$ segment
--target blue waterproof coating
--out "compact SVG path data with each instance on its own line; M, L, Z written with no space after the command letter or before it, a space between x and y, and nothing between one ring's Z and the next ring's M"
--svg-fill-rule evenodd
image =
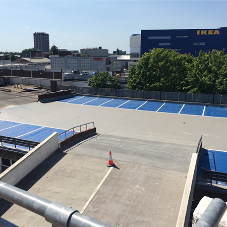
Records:
M183 106L183 104L171 103L164 103L166 104L162 106L161 109L158 110L158 112L174 113L178 114L181 109Z
M202 116L203 112L204 106L198 105L189 104L185 104L184 108L181 110L180 114L196 115Z
M221 107L207 106L205 110L204 116L211 116L218 117L222 117L226 118L227 116L227 108L225 107Z
M74 101L72 101L68 103L75 104L83 104L96 98L94 97L83 97L83 98L72 100Z
M8 128L14 127L18 125L20 125L20 123L7 121L0 121L0 134L2 134L2 131L6 130Z
M97 99L96 99L92 101L85 104L86 105L100 106L101 105L109 101L111 102L112 99L108 98L99 98Z
M115 108L119 106L128 101L129 100L119 99L115 99L102 105L104 107L105 106L106 107L110 107Z
M119 107L119 108L130 109L136 109L140 106L146 102L144 101L140 101L130 100L130 101Z
M61 102L69 103L78 99L83 98L83 96L78 96L70 98L66 99L60 100L58 101Z
M151 111L157 111L163 104L163 102L150 102L150 101L144 104L144 105L139 108L138 109L138 110Z

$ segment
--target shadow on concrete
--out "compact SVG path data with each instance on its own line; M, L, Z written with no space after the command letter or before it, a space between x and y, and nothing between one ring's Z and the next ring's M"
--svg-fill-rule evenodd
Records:
M37 182L54 166L66 155L68 154L61 151L62 150L58 150L50 156L42 163L25 177L22 181L17 184L16 187L17 187L26 191L27 191ZM2 199L1 199L0 202L0 216L1 216L14 204Z

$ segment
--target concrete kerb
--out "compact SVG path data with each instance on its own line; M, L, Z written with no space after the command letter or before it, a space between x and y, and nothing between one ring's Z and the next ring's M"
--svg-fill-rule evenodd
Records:
M193 153L192 156L186 181L182 199L180 208L177 221L176 227L188 227L189 223L190 214L191 210L191 206L193 197L196 179L197 172L197 168L198 162L197 163L198 157L198 153Z
M16 185L18 183L45 160L52 154L56 151L58 150L58 134L56 131L33 149L21 158L11 166L10 167L0 174L0 180L4 182L12 185Z

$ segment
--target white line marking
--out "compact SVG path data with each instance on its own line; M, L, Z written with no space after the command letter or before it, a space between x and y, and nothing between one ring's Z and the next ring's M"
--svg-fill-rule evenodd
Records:
M39 130L43 128L44 128L44 126L42 127L29 132L16 137L17 138L19 138L23 136L31 133Z
M0 130L1 131L6 130L11 128L16 127L20 125L22 125L22 123L17 125L16 125L3 129Z
M92 200L99 189L106 179L112 170L114 168L112 167L111 166L109 170L100 183L91 196L85 205L80 212L81 213L83 213L89 204Z
M137 110L145 104L147 103L147 101L145 102L137 108L134 110Z
M65 103L70 103L70 102L83 98L85 96L81 96L83 97L76 98Z
M111 100L109 100L99 105L100 106L101 106L113 100L112 98Z
M123 105L130 101L129 99L128 101L127 101L116 107L117 108L118 108Z
M183 105L179 112L177 113L180 114L185 105L184 103Z
M206 106L205 105L203 111L202 116L204 116Z
M164 102L163 105L157 110L155 111L158 112L165 104Z
M80 105L83 105L97 99L99 98L95 98L95 99L90 100Z

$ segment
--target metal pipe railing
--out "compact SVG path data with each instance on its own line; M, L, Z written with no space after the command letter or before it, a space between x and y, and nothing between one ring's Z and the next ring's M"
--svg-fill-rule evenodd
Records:
M203 226L210 227L217 227L222 217L226 210L226 203L222 200L218 198L216 198L212 200L206 209L203 214L194 226L195 227L205 227Z
M71 208L58 203L52 202L23 190L8 184L0 181L0 197L12 203L14 203L35 213L44 217L46 221L50 222L53 225L57 227L111 227L111 226L89 217L79 213L78 211Z
M62 135L66 134L65 135L65 139L66 137L67 132L73 131L73 134L77 131L74 129L79 128L80 128L80 132L82 131L81 128L84 126L87 128L83 131L87 130L89 124L92 124L94 129L94 126L95 128L94 122L90 122L88 123L82 124L69 129L59 134L59 136Z

